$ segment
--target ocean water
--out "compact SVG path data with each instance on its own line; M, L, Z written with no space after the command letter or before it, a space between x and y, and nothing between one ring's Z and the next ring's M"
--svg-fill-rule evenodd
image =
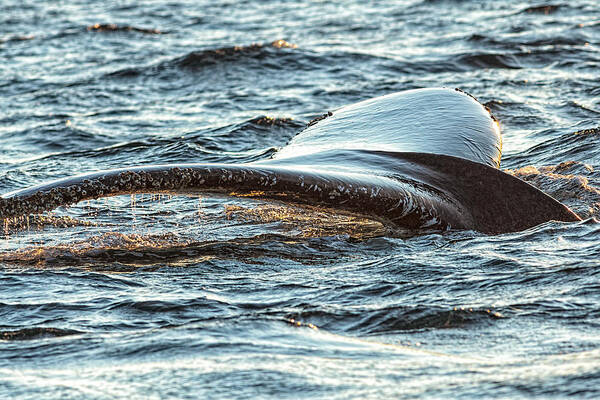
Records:
M458 87L477 97L499 120L505 141L501 168L541 188L582 215L581 223L549 222L516 234L486 235L471 231L427 232L402 236L375 222L324 210L232 197L137 195L89 201L44 215L3 221L0 243L0 398L20 399L205 398L600 398L600 63L600 6L596 0L542 2L430 0L361 2L281 1L25 1L3 0L0 7L0 193L83 172L144 164L191 162L246 162L269 158L313 118L347 104L396 91L426 87Z

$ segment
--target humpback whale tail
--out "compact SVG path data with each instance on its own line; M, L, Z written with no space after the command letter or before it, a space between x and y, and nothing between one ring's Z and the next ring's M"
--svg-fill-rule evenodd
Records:
M549 220L578 221L578 217L566 207L532 186L497 169L501 153L501 138L497 124L486 110L473 98L459 91L444 89L422 89L402 92L369 100L345 107L309 126L295 137L271 159L247 164L187 164L142 166L103 171L66 178L6 194L0 198L0 219L42 212L88 199L135 193L214 193L224 195L247 194L260 198L280 200L291 203L319 205L373 218L389 224L408 228L471 229L492 234L522 230Z

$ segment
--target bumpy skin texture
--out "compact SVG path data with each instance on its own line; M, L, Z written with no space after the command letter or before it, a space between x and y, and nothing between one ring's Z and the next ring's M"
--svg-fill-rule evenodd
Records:
M396 220L403 220L402 226L415 229L429 225L441 228L446 228L448 218L432 220L436 208L443 209L444 201L438 194L385 177L360 174L347 174L339 175L307 170L300 171L283 167L254 166L250 164L242 165L214 165L191 164L175 166L151 166L108 171L66 179L15 193L11 197L0 199L0 217L4 218L37 213L85 200L122 194L141 193L181 193L253 194L256 198L268 198L303 204L321 205L368 216L372 218L392 223ZM454 216L455 224L459 225L459 216Z
M549 220L574 221L580 219L564 206L528 184L498 170L501 148L501 139L497 124L477 101L462 92L444 89L424 89L393 94L345 107L309 126L270 160L240 165L208 164L157 165L98 172L64 179L7 194L0 199L0 219L39 213L87 199L134 193L187 193L252 194L256 197L303 204L320 205L374 218L385 223L411 229L429 228L440 229L472 229L487 233L498 233L522 230Z

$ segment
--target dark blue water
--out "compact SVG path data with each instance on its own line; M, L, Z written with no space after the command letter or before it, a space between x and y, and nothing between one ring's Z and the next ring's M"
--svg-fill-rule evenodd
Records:
M579 223L549 222L522 232L492 236L466 230L399 237L377 223L317 209L305 209L241 198L124 196L87 202L40 217L4 222L0 250L0 398L510 398L597 398L600 392L600 226L594 218L600 213L600 7L595 0L545 3L484 1L320 2L237 1L105 2L34 2L6 0L0 7L0 193L83 172L142 164L180 162L247 162L268 158L315 117L346 104L397 91L423 87L461 87L489 107L500 122L504 136L503 169L534 184L572 208L585 219Z

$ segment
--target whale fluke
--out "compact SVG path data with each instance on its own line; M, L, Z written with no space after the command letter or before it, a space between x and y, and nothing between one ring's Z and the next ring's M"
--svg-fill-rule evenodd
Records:
M388 224L411 229L470 229L491 234L523 230L550 220L576 221L580 218L563 205L532 186L498 169L501 152L501 139L498 126L484 107L473 98L459 91L444 89L423 89L398 93L347 106L310 125L270 159L246 164L185 164L130 167L79 175L8 193L0 198L0 219L39 213L88 199L135 193L171 193L175 194L210 193L225 195L241 194L299 204L318 205L372 218Z

